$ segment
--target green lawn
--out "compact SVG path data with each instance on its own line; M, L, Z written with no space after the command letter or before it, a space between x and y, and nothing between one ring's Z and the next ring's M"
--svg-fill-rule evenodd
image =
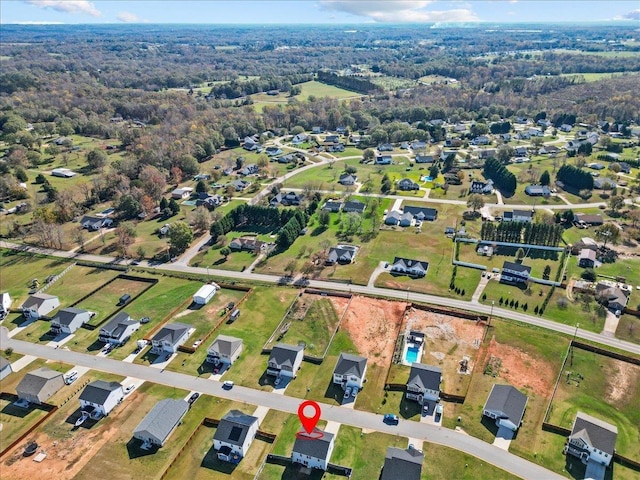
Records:
M636 317L629 314L624 314L620 317L620 321L616 332L616 337L628 341L640 344L640 319Z
M423 447L425 454L421 480L446 480L455 479L462 480L466 479L471 480L483 480L514 479L513 475L473 456L454 449L431 443L425 442Z
M44 292L45 293L58 296L63 309L68 306L117 276L119 272L114 270L76 265Z
M81 302L75 307L96 312L96 316L91 321L92 324L97 324L103 321L113 314L118 307L119 300L123 294L129 294L134 297L145 289L151 285L147 283L120 278L118 278Z

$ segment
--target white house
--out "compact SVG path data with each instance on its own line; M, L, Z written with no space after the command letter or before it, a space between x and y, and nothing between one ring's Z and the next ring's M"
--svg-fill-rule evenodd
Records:
M51 332L55 335L64 334L72 334L81 327L84 323L88 323L93 313L84 309L70 308L61 309L51 321Z
M106 324L100 328L98 340L104 343L108 343L116 345L120 345L126 343L133 333L139 329L140 325L139 321L131 319L128 313L121 311L116 315Z
M439 401L440 397L440 386L442 378L442 368L419 363L412 363L406 390L406 398L417 402L422 405L429 401Z
M205 284L194 294L193 298L193 302L197 304L203 305L208 303L214 296L217 290L217 286L210 284Z
M12 300L9 293L5 292L0 294L0 319L2 319L8 315L9 313L12 302Z
M151 343L152 343L151 353L159 355L164 354L173 354L177 352L179 346L183 345L189 336L191 327L190 325L182 323L172 323L166 325L157 332L152 339Z
M225 335L219 335L210 346L207 352L206 361L217 366L221 364L230 365L238 358L243 348L243 344L242 339Z
M302 362L304 354L304 347L299 345L290 345L282 343L277 343L272 349L269 359L266 374L272 376L294 378Z
M304 430L300 430L297 434L292 453L292 462L299 464L306 466L304 467L326 470L334 447L334 435L314 427L313 433L309 434Z
M254 439L258 429L259 418L249 415L237 410L231 410L222 418L216 430L214 437L214 448L217 452L218 459L235 464L238 464L242 458L246 455L250 446Z
M181 188L177 188L173 190L171 194L172 198L178 200L182 199L186 199L190 197L193 191L193 187L183 187Z
M505 427L515 431L518 429L522 421L528 400L528 397L511 385L500 385L494 384L483 409L483 415L496 420L497 427Z
M522 222L531 223L533 220L533 212L529 210L515 210L511 211L505 211L503 214L503 221L507 221Z
M67 168L56 168L51 171L51 175L54 176L64 178L69 178L73 177L77 175L77 173Z
M400 257L395 257L393 262L391 266L391 271L395 273L404 274L409 275L415 277L423 277L425 276L429 266L428 262L411 259L404 258Z
M147 415L143 419L134 430L133 437L147 444L163 446L167 439L179 424L189 408L189 404L185 401L181 399L164 399L159 401Z
M6 377L13 372L11 365L11 363L4 357L0 357L0 380L4 379Z
M504 261L503 266L500 278L500 282L505 283L511 283L515 284L520 283L525 283L529 280L531 272L531 267L524 265L512 262Z
M582 412L577 412L571 433L564 448L564 453L573 455L581 460L583 464L596 463L605 466L609 466L613 457L615 450L615 444L617 437L617 427Z
M24 317L36 319L47 315L60 306L59 297L41 293L37 293L28 297L28 298L21 306Z
M124 397L124 391L121 384L116 382L108 382L101 380L96 380L85 387L79 398L82 411L89 413L92 418L99 418L102 416L107 416L113 409Z
M365 377L367 366L367 358L342 352L339 357L333 372L333 383L340 385L345 390L348 388L353 388L362 389Z

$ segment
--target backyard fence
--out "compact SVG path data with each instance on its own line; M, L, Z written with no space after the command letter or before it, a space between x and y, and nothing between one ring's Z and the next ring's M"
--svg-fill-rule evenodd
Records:
M74 262L66 268L59 274L54 277L51 281L47 283L41 288L36 292L38 293L43 293L58 280L63 276L72 268L78 263Z
M47 414L32 425L26 431L0 452L0 459L7 453L11 451L47 419L58 410L57 406L49 404L42 404L37 407L43 410L48 410ZM1 391L0 396L3 400L13 399L10 401L16 401L18 396Z

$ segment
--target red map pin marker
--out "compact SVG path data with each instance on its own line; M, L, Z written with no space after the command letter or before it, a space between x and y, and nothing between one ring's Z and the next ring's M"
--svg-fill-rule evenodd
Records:
M317 403L313 401L308 400L300 404L298 411L298 415L302 425L305 430L308 434L311 434L316 426L319 420L321 415L321 411L320 407ZM313 408L314 412L312 416L307 416L305 413L305 409L309 410Z

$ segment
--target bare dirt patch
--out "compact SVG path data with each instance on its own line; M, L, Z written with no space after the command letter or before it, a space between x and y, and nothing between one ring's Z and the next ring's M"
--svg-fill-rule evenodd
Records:
M540 359L535 358L520 349L507 345L498 343L494 338L492 338L485 352L484 357L485 361L493 357L500 360L500 365L498 375L516 388L522 388L530 390L533 394L541 396L545 398L549 398L553 388L553 382L555 378L554 370L552 365Z
M618 404L624 404L628 402L633 395L634 391L634 386L637 385L640 374L640 368L630 363L619 361L611 362L611 367L606 377L607 387L605 391L605 398L607 402L613 405Z
M403 315L407 305L405 302L398 302L374 299L358 296L354 296L340 327L347 331L360 354L368 358L368 361L385 369L389 367L394 353L396 340L403 321Z

